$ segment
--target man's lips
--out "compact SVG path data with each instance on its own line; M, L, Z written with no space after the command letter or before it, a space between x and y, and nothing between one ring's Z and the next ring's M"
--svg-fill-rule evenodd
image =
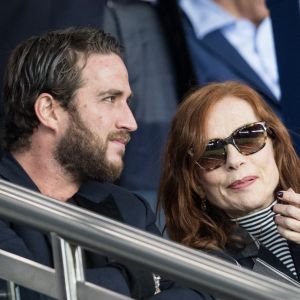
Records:
M125 145L128 143L128 140L120 139L115 139L111 140L112 142L120 144Z
M227 188L238 190L238 189L242 189L247 187L253 183L255 182L258 177L256 176L246 176L239 180L237 180L233 182L229 185L228 184Z
M112 142L122 144L122 145L126 145L130 140L130 136L129 134L125 134L119 135L114 134L108 139Z

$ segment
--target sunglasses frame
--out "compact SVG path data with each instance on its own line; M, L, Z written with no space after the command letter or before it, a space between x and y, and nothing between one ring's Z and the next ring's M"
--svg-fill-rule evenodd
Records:
M257 121L259 122L255 122L244 125L240 127L233 131L231 135L226 138L223 139L219 138L210 140L207 144L207 145L212 142L217 140L222 142L224 148L225 154L225 159L223 163L215 167L211 168L205 168L197 161L195 161L195 164L201 168L203 170L207 171L211 171L220 167L224 164L226 163L227 157L227 152L225 146L229 145L230 144L234 146L237 150L240 153L246 156L254 154L258 152L264 148L266 144L266 141L269 133L272 137L272 130L270 129L265 121ZM265 139L263 144L260 148L255 151L248 154L243 153L238 147L235 141L234 136L236 134L240 131L248 127L250 127L254 125L259 125L257 124L262 125L262 126L264 130L264 139ZM188 150L189 155L193 156L192 150Z

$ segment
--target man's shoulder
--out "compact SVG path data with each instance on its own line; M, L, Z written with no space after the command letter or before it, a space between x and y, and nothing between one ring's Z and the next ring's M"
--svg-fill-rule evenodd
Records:
M111 183L102 183L94 181L90 181L83 184L80 189L78 193L79 197L84 197L87 201L92 202L96 205L101 205L113 201L118 209L125 223L129 225L134 226L141 229L147 229L150 224L154 224L155 220L155 216L146 200L130 191L126 189Z
M114 200L117 202L121 201L125 202L129 202L130 204L135 203L135 204L142 203L144 204L146 201L142 198L134 193L124 188L112 183L103 183L95 181L89 181L82 184L78 193L83 196L92 201L101 203L100 202L109 196L113 196Z

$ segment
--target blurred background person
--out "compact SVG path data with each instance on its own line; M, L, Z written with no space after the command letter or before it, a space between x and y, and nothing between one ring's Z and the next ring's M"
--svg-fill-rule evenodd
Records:
M196 82L200 85L210 82L221 82L227 80L236 80L246 83L258 92L284 122L288 128L298 153L300 153L300 121L297 113L300 107L300 99L298 99L299 73L299 63L298 54L300 50L300 12L299 1L295 0L288 1L276 0L192 0L177 0L181 9L185 35L195 74Z
M164 209L166 217L166 228L171 239L194 248L208 251L225 259L271 277L299 286L300 270L300 197L299 193L300 163L286 128L271 109L254 90L243 84L235 82L210 84L194 91L184 100L173 121L167 145L159 196L159 205Z
M252 1L244 0L179 0L179 4L184 14L184 27L189 49L196 75L198 84L202 85L209 82L229 80L238 80L247 83L262 94L275 111L279 113L280 90L276 58L271 22L268 11L264 0L256 0Z

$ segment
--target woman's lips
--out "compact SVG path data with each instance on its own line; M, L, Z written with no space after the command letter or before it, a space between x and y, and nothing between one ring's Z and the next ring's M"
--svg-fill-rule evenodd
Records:
M247 187L253 183L255 182L258 177L256 176L247 176L239 180L237 180L230 184L227 188L234 189L234 190L243 189Z

